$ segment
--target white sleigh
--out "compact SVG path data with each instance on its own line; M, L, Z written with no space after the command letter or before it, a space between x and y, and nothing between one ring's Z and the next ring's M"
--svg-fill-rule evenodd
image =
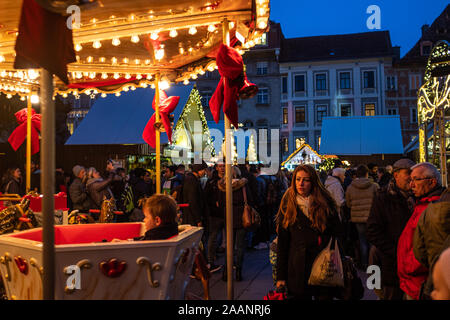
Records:
M202 228L185 225L180 226L178 235L167 240L149 241L131 241L110 243L113 238L127 240L144 234L144 223L120 223L116 224L95 224L61 225L55 226L55 299L90 300L120 299L184 299L184 292L189 279L198 245L203 232ZM43 298L43 286L42 282L43 266L42 228L0 236L0 270L6 290L9 299L17 299L30 300ZM75 268L74 264L79 267L79 289L75 288L68 280Z

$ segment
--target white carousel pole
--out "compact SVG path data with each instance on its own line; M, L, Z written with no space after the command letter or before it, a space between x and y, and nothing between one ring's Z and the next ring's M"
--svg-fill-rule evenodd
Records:
M156 190L156 194L160 194L161 192L161 182L160 155L160 129L159 131L160 126L155 130L156 138ZM159 88L160 75L158 72L155 77L155 123L160 124L159 105L159 93L160 95Z
M227 296L228 300L234 300L233 268L233 253L234 249L233 238L233 218L232 195L232 166L231 147L232 145L231 140L232 136L230 135L231 129L230 121L224 113L224 118L225 122L224 126L225 136L225 158L226 162L225 167L226 195L226 214L227 258ZM225 18L223 22L223 43L229 46L230 42L229 27L228 20ZM223 78L224 84L225 87L225 78Z
M40 97L41 115L42 124L41 133L42 137L41 158L42 171L41 188L43 195L42 203L43 223L42 235L43 247L43 296L44 300L53 300L55 297L55 272L54 229L54 196L55 174L55 117L53 95L53 75L45 69L41 69Z

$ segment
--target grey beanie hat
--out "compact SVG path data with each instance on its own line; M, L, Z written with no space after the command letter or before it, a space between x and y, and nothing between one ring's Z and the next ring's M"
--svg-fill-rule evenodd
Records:
M73 168L73 173L75 177L79 177L78 176L82 170L86 170L85 169L84 167L79 165L75 165Z

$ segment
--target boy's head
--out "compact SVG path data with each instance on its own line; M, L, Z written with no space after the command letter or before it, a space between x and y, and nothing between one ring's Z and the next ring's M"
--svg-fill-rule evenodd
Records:
M143 212L145 216L144 220L146 231L157 227L171 224L176 223L177 209L177 205L175 201L172 197L166 195L160 194L156 194L146 199L146 200L143 206Z

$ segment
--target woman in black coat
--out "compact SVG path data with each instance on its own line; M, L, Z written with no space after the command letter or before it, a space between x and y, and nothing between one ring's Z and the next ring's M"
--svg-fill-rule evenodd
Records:
M342 234L342 228L337 212L335 203L332 197L322 184L314 168L307 165L301 165L295 169L290 187L284 195L276 218L278 238L277 261L277 288L286 287L289 295L296 299L306 299L311 300L313 296L320 300L333 298L333 288L313 286L307 285L314 260L317 256L327 245L331 236L339 238Z

